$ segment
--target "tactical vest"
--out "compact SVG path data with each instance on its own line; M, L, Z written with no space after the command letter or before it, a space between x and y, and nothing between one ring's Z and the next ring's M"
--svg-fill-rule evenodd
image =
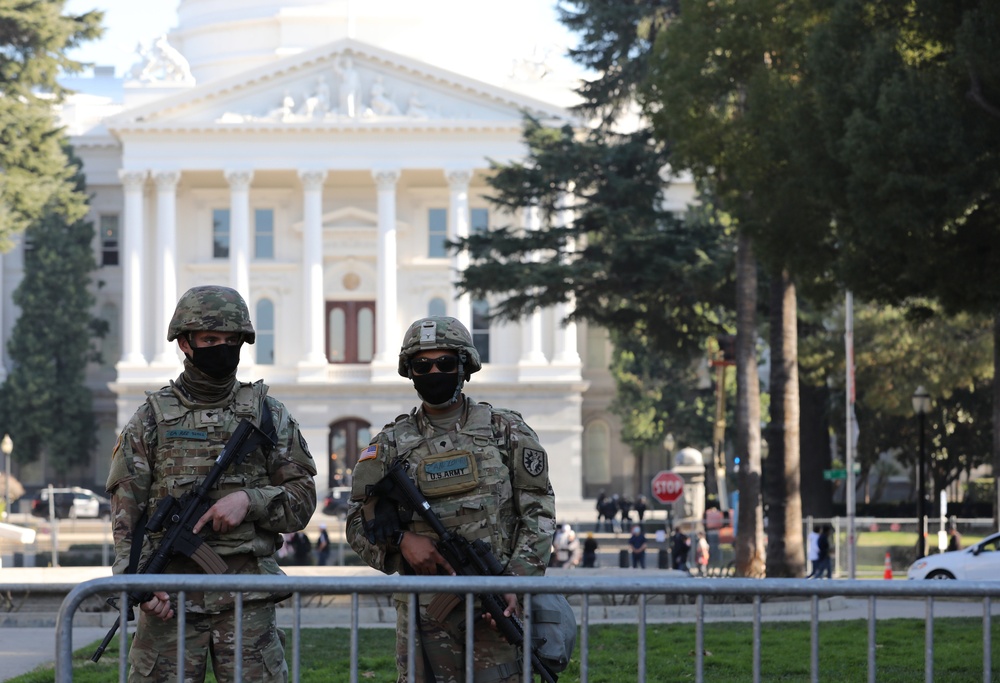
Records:
M405 457L409 463L409 473L445 527L470 541L482 539L490 543L494 553L502 565L506 565L512 553L512 545L517 532L513 504L513 492L511 474L507 463L509 446L489 404L477 404L469 401L466 423L459 429L427 439L420 433L415 415L401 416L387 432L398 456ZM429 526L416 515L408 526L409 530L436 538Z
M259 381L252 384L240 383L232 401L220 406L202 407L197 404L185 405L170 386L147 396L147 402L155 413L157 428L157 443L153 465L155 488L151 491L150 518L155 514L156 502L168 495L178 498L201 482L213 466L217 457L243 418L247 418L259 426L259 416L265 407L266 385ZM214 550L222 556L250 553L257 557L269 556L276 550L278 534L260 529L252 522L245 522L234 529L217 535L208 525L200 533ZM237 490L269 486L265 454L258 450L249 455L242 464L233 464L220 478L216 488L210 492L210 498L217 500ZM162 534L149 534L155 544Z

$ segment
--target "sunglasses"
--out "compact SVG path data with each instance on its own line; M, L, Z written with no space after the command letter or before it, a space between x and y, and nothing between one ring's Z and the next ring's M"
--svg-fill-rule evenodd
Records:
M414 375L424 375L430 372L435 365L441 373L451 373L456 371L458 366L458 358L454 356L442 356L437 358L418 358L410 361L410 367Z

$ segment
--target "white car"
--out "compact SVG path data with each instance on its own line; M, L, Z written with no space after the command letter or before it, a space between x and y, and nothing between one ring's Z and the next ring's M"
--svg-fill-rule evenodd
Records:
M951 579L981 581L986 580L1000 580L1000 534L994 534L975 544L960 550L930 555L918 560L911 565L907 572L907 579Z

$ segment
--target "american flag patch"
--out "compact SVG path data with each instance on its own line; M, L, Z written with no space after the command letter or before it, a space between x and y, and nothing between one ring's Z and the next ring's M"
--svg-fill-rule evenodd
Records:
M360 454L358 460L359 462L365 460L377 457L379 448L377 444L371 444Z

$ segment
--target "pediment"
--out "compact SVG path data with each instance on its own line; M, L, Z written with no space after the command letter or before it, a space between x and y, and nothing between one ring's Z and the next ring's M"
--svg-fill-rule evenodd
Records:
M378 217L376 213L352 206L341 208L324 213L321 217L321 223L323 231L334 231L339 233L356 232L360 234L369 233L376 230L378 225ZM292 228L297 231L301 231L303 227L303 221L293 223ZM397 228L407 227L405 223L397 220Z
M352 39L343 39L235 76L195 87L187 91L129 109L108 121L111 130L152 130L206 128L225 130L308 128L379 128L520 125L524 111L544 119L573 120L562 108L456 74Z

